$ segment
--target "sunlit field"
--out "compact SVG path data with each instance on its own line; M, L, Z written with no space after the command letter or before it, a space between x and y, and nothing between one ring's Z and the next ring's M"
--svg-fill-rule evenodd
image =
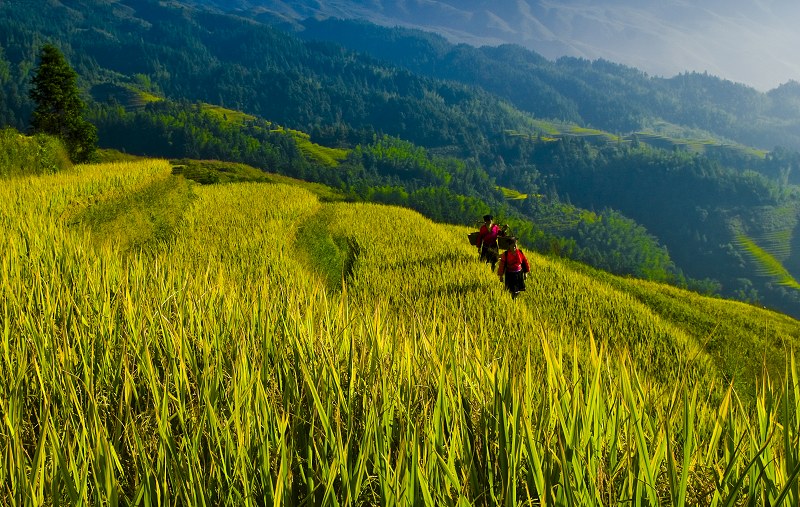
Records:
M0 180L0 417L0 504L13 505L797 505L800 501L799 382L792 354L800 335L800 322L748 305L703 297L671 287L612 276L525 250L532 265L527 291L515 301L466 240L467 228L436 224L407 209L322 199L310 189L290 183L243 183L202 186L175 176L166 160L83 165L58 174Z

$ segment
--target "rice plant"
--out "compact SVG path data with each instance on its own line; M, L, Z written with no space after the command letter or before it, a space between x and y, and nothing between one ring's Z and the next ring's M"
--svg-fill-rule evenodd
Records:
M308 189L286 183L247 183L185 187L166 161L148 161L82 166L58 174L12 179L0 184L0 226L5 242L0 254L0 501L5 505L733 505L798 503L798 378L792 354L800 326L778 315L651 284L597 275L527 251L534 268L525 295L514 301L465 240L465 228L436 224L407 209L355 203L323 202ZM777 342L784 346L754 351L783 359L783 370L756 378L737 378L737 362L717 364L718 347ZM740 315L747 332L716 338L680 303L703 308L703 316ZM133 230L122 217L143 212L174 217L165 236L152 229ZM750 382L754 395L740 395L739 385Z

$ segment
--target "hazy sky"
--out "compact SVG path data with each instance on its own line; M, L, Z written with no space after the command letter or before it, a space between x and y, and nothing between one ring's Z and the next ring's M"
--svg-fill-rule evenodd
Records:
M538 41L549 47L545 51L558 51L557 39L567 44L561 50L593 58L600 57L634 66L654 75L670 76L687 70L704 71L766 91L791 79L800 81L800 0L761 1L747 0L650 1L610 0L593 2L585 0L539 0L534 7L550 26L550 42L533 32L528 44L534 47Z

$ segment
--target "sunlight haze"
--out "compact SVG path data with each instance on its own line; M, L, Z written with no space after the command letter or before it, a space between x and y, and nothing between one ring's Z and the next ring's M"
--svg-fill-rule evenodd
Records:
M285 0L206 0L220 7L250 9L257 7L296 19L315 17L357 18L388 26L401 26L437 32L454 42L464 42L474 45L520 44L550 59L566 56L576 56L591 59L601 58L635 67L654 76L670 77L686 71L705 72L766 91L791 80L800 81L800 58L795 51L800 45L800 32L796 29L800 16L800 3L793 0L761 1L741 0L659 1L605 0L495 0L331 0L327 1Z

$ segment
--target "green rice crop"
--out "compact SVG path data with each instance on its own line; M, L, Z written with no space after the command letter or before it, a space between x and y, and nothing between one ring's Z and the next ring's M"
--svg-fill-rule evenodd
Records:
M797 504L800 457L797 434L798 377L792 354L800 325L773 313L670 289L673 301L657 298L663 287L613 277L606 279L560 261L527 252L533 268L525 295L514 301L465 240L466 228L436 224L407 209L359 203L325 202L312 192L288 182L183 186L166 161L147 161L81 166L59 174L11 179L0 183L0 228L5 241L0 260L0 501L5 505L687 505ZM782 372L747 379L733 378L730 364L717 365L695 314L677 311L680 302L739 314L752 327L717 338L718 346L783 342L768 352L784 359ZM130 230L126 216L142 213L171 217L168 234ZM739 382L752 384L753 396L739 396Z
M516 190L504 187L496 187L502 191L505 197L510 200L523 200L528 198L528 194L524 194Z
M773 278L778 284L798 290L800 290L800 284L795 280L778 259L768 252L760 247L751 239L743 234L737 234L736 239L737 244L746 252L757 265L759 274Z
M289 129L285 129L293 136L298 147L308 159L315 161L319 164L328 167L335 167L347 157L347 150L338 148L332 148L313 143L310 139L309 134L300 131Z
M204 103L202 105L203 111L210 114L218 119L224 119L234 124L243 125L249 122L254 122L257 117L238 111L229 109L216 105Z

